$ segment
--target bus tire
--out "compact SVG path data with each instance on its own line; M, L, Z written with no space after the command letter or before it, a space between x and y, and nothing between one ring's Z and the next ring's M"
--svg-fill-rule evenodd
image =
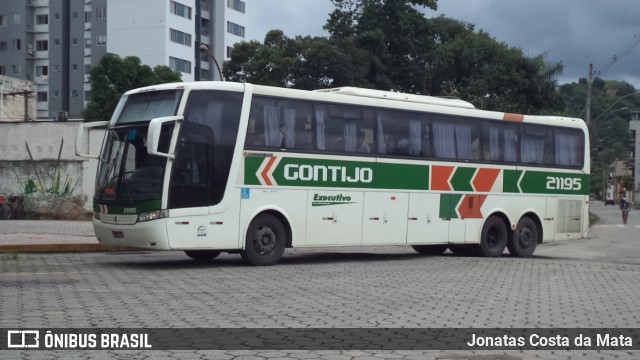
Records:
M508 230L503 220L496 216L490 216L483 226L478 251L479 255L486 257L500 257L503 253L507 245L508 235Z
M187 256L196 261L201 262L207 262L211 261L217 257L221 253L220 251L212 250L185 250L184 252Z
M286 233L285 228L282 223L276 216L269 214L261 214L252 220L249 226L246 237L245 249L241 253L243 260L248 264L256 266L265 266L272 265L279 261L283 254L286 244Z
M537 246L538 240L538 228L534 221L529 217L523 217L518 223L512 239L507 245L509 251L512 256L526 258L532 256Z
M424 255L440 255L446 251L448 247L447 245L412 245L412 248L417 252Z

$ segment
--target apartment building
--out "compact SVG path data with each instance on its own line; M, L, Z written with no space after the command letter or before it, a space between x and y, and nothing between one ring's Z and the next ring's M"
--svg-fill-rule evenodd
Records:
M0 74L36 82L37 115L38 119L57 118L61 114L71 118L78 118L90 97L89 72L106 52L127 56L138 56L144 64L151 66L166 65L181 72L183 81L219 79L212 54L222 66L222 61L228 59L234 43L244 40L246 22L245 1L234 0L0 0ZM199 50L201 44L207 45L209 52Z

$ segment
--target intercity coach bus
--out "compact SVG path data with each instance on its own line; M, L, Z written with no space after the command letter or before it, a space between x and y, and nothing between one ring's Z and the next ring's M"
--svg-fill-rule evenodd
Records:
M107 128L99 158L93 202L95 234L101 243L148 249L184 251L189 257L202 261L211 260L222 252L239 253L249 265L275 264L289 247L408 245L421 254L438 254L448 250L490 257L502 256L506 247L513 257L530 257L541 242L585 237L588 229L589 148L587 127L582 119L523 115L479 110L466 101L347 87L317 91L306 91L228 82L197 82L156 85L130 91L123 95L109 122L87 123L80 128L75 150L79 153L84 129L101 125Z

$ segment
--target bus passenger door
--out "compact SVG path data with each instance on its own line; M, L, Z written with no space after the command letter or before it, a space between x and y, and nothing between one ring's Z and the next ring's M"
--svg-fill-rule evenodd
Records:
M362 243L362 223L363 203L364 197L362 192L355 192L310 190L308 191L306 246L327 245L353 245Z
M418 244L439 243L444 244L448 243L448 237L450 221L440 218L440 194L433 194L413 193L410 195L408 211L407 243L412 244Z
M365 194L363 218L362 225L363 229L362 244L406 244L407 240L407 233L406 224L409 194L405 193L369 192Z

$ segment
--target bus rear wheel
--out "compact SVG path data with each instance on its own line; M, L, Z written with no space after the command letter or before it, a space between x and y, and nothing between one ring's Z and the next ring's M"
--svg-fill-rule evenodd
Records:
M482 229L481 238L478 250L479 255L487 257L498 257L502 255L507 245L508 235L508 230L503 220L496 216L491 216L486 221Z
M220 251L212 250L185 250L184 253L192 259L201 262L208 262L216 258L221 253Z
M507 245L509 251L512 256L526 258L532 256L537 246L538 240L538 229L534 221L528 217L523 217L518 223L513 238Z
M249 226L246 237L245 249L241 253L242 258L246 263L256 266L263 266L272 265L279 261L284 252L286 241L286 232L282 223L276 216L269 214L262 214L253 219Z
M447 250L448 246L449 245L412 245L412 248L417 252L424 255L439 255L443 253Z

